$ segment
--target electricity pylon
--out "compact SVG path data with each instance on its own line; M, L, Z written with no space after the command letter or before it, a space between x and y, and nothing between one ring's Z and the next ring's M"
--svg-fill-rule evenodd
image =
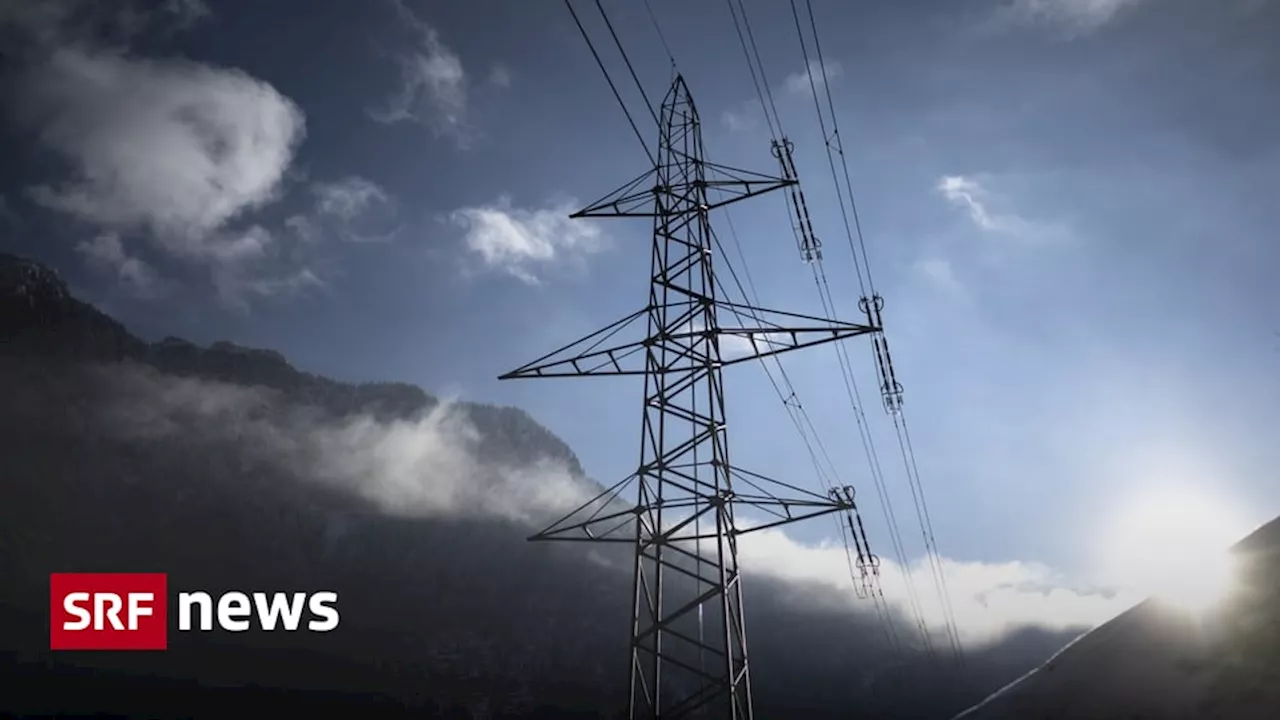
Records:
M711 210L796 183L704 161L699 118L684 79L677 75L661 105L658 154L653 169L571 217L645 217L653 219L651 282L647 306L619 321L505 375L500 378L643 375L645 382L639 467L636 472L530 539L632 543L634 547L634 604L630 648L630 718L717 717L737 720L753 718L737 539L747 533L853 508L851 494L821 495L738 468L729 461L721 368L805 347L876 332L878 328L759 308L722 300L713 262L715 239L708 219ZM762 519L746 525L734 518L737 507L754 509ZM614 339L639 330L641 317L647 319L647 334L631 341Z

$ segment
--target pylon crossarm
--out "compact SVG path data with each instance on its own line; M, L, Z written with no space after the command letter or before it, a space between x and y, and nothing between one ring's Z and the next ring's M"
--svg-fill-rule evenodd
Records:
M760 531L828 515L844 509L837 506L833 505L832 506L806 513L794 515L788 518L743 528L737 528L731 533L735 536L741 536Z
M499 380L543 376L538 370L595 357L606 365L611 359L618 368L622 358L606 354L633 347L642 343L631 343L604 351L595 351L604 343L639 319L647 315L649 308L645 307L599 330L568 344L514 370L500 376ZM574 355L564 360L554 361L550 359L569 352L574 350ZM564 372L568 375L594 373Z
M688 373L690 368L681 360L702 359L692 347L693 342L709 335L739 338L751 344L753 351L721 360L719 364L725 366L738 364L783 353L875 332L876 328L860 325L844 325L829 323L824 326L769 326L720 328L712 331L696 330L663 334L660 339L668 341L669 365L645 368L645 348L657 343L649 340L639 340L619 345L576 354L572 356L524 366L500 376L500 380L539 378L643 375L647 371L655 374Z
M654 215L652 207L654 179L657 172L657 167L650 169L625 185L569 216L571 218L596 217L650 217Z
M712 509L712 495L693 494L679 499L668 499L647 505L634 505L624 509L620 508L606 514L594 513L587 514L579 520L571 522L578 512L573 513L527 539L533 541L562 540L569 541L580 540L635 542L634 534L627 534L614 538L614 533L643 518L646 513L660 508L665 512L691 510L695 512L674 525L652 535L667 542L680 542L715 536L675 535L683 528Z
M743 506L756 509L774 518L761 524L735 530L735 534L739 535L810 519L853 508L851 502L842 497L830 497L741 468L734 467L729 470L734 481L753 490L758 494L735 490L731 499L735 507ZM766 488L779 488L791 496L785 496Z
M781 488L789 492L798 494L800 498L788 501L794 503L833 502L832 498L740 467L734 466L730 468L731 476L737 481L745 484L755 489L765 496L781 502L782 498L764 488L773 487ZM850 503L840 499L839 504L841 508L850 508L854 506Z
M865 327L878 331L879 327L850 323L812 315L778 310L724 300L716 300L717 310L726 312L740 319L749 319L755 322L767 325L775 325L766 318L786 318L792 321L802 321L832 327Z
M608 541L613 532L627 526L634 521L637 514L637 509L633 508L572 523L554 525L532 536L528 540L571 540L578 539ZM607 531L599 532L593 531L593 526L603 526L619 519L623 519ZM634 537L627 537L622 540L628 542L634 542ZM576 537L570 534L576 532L581 532L580 536Z
M722 366L730 366L819 345L842 340L874 332L874 329L863 326L851 326L842 328L814 327L754 328L722 328L718 331L720 336L740 338L750 344L752 352L736 354L720 361Z
M550 532L556 532L570 520L578 516L593 506L597 508L592 512L588 513L584 521L573 523L568 527L577 527L586 522L595 522L599 520L626 514L633 514L637 511L633 504L624 509L619 507L615 504L622 493L636 477L634 474L624 478L564 515L541 532L529 538L531 540ZM607 509L612 509L611 514L604 516L600 515Z
M658 168L652 168L620 188L569 216L573 218L600 217L654 217L668 214L661 203L655 204L654 200L656 195L667 195L678 201L696 197L704 192L717 192L724 196L713 201L708 197L705 210L713 210L736 202L797 184L795 180L786 179L714 163L702 162L707 174L706 179L662 185L657 183ZM684 153L672 153L676 157L683 157Z

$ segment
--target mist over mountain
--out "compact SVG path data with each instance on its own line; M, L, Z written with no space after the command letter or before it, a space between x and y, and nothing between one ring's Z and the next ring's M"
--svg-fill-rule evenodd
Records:
M530 533L600 490L567 445L519 409L446 401L404 383L346 384L296 370L279 353L220 342L204 348L174 337L150 344L69 292L53 270L20 258L0 255L0 568L0 686L7 688L0 709L15 714L102 712L151 717L224 717L232 713L346 709L361 716L534 717L609 717L625 699L626 632L631 600L629 548L525 542ZM761 718L947 718L1034 667L1078 633L1025 629L967 653L964 666L913 650L891 651L869 606L857 608L827 586L803 585L747 574L745 599L757 712ZM48 574L57 571L167 571L171 590L337 591L342 624L332 633L171 633L168 653L49 653L48 649Z
M1232 586L1220 603L1191 613L1156 599L1148 600L1084 635L1026 677L959 716L955 720L1010 720L1033 717L1048 720L1102 720L1183 719L1262 720L1275 717L1280 695L1275 679L1280 675L1280 522L1277 518L1239 542L1221 562L1233 564ZM1196 582L1196 569L1189 569L1187 582Z

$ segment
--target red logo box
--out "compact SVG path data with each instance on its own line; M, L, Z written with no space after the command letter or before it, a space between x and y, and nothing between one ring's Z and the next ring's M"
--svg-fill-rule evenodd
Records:
M167 650L167 575L163 573L55 573L50 575L50 650Z

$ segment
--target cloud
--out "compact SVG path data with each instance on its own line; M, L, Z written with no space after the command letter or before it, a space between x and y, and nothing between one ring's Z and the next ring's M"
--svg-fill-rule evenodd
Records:
M25 2L21 0L2 0L0 4L0 42L7 51L20 55L32 50L43 52L59 47L80 46L126 45L138 36L148 32L163 35L188 29L212 17L212 13L202 0L166 0L162 2L131 0L117 0L108 4L91 0L42 0L38 2Z
M128 255L117 233L104 233L89 241L83 241L77 244L76 249L90 264L115 276L121 285L137 297L153 297L162 293L161 281L153 267L138 258Z
M307 266L281 269L280 257L286 250L276 235L259 225L254 225L243 231L223 233L217 242L210 244L211 253L210 264L212 281L220 301L231 309L246 313L250 308L250 299L298 295L309 290L323 288L326 284Z
M726 110L721 114L721 123L732 132L748 131L755 128L759 124L756 106L748 101Z
M299 214L288 217L284 222L285 228L304 244L313 245L319 242L323 237L323 230L319 223L311 216Z
M312 186L312 191L316 198L318 213L335 216L345 221L350 221L365 211L372 203L387 202L389 198L383 189L371 181L360 177L352 176L336 182L330 183L317 183Z
M835 61L828 61L823 65L812 59L805 70L790 74L781 82L781 90L788 93L807 95L811 96L814 89L820 90L829 82L843 75L842 65ZM753 130L761 124L763 109L758 98L735 103L721 113L720 123L731 132L740 132ZM814 81L812 87L810 81L811 75Z
M500 64L495 64L492 68L489 77L490 84L500 88L509 88L512 81L511 71L504 65Z
M970 220L979 228L987 232L1031 244L1042 244L1066 241L1070 236L1068 229L1057 223L1032 220L1013 212L997 212L991 207L1006 204L1006 199L988 190L987 183L974 177L958 175L941 177L936 186L936 190L956 207L965 210Z
M978 182L967 177L961 176L943 176L937 184L937 190L952 203L967 210L970 217L975 224L984 229L991 230L996 229L998 224L989 214L983 201L987 193Z
M1030 626L1054 630L1086 629L1106 621L1133 605L1141 598L1118 593L1103 593L1090 589L1078 589L1047 567L1032 563L971 563L941 559L958 631L965 646L986 645L998 641L1012 631ZM815 603L829 603L841 598L871 613L870 601L856 599L843 544L830 541L808 544L797 541L779 530L764 530L743 536L739 545L744 568L794 583L812 583L832 591L826 598L812 597ZM932 633L941 634L945 626L943 609L935 596L927 561L921 558L911 569L923 616ZM886 602L905 617L910 617L909 596L900 566L882 559L880 583Z
M100 412L105 427L123 438L158 440L181 437L185 443L232 442L254 459L324 486L348 492L372 502L386 514L413 517L493 517L528 523L545 522L547 515L566 511L589 498L586 483L572 476L566 465L547 459L520 465L492 460L479 450L482 438L464 406L444 401L409 417L381 420L365 413L339 417L293 401L272 390L204 380L166 376L148 368L124 366L105 370L112 393Z
M355 494L389 514L412 517L498 518L537 527L588 500L599 489L574 476L563 462L546 458L530 461L496 460L481 448L486 439L472 421L466 405L441 401L409 416L382 420L364 412L340 417L291 400L277 391L201 379L167 376L145 367L118 366L102 370L110 394L97 410L107 432L128 439L162 440L179 437L192 449L208 442L232 442L249 463L261 462L317 484ZM961 637L970 647L995 642L1011 631L1031 625L1058 631L1096 626L1131 606L1138 598L1078 589L1043 565L1023 563L966 563L942 560ZM814 590L795 597L815 608L850 608L869 615L874 612L869 601L855 599L844 548L837 542L801 543L780 530L762 530L742 537L739 544L744 571ZM912 567L923 611L930 628L941 634L944 614L932 595L928 569L922 560ZM886 561L881 566L881 586L889 606L905 613L909 606L900 568Z
M995 17L996 24L1007 26L1047 25L1063 29L1072 34L1092 32L1114 20L1123 11L1138 4L1143 0L1013 0L999 8Z
M173 19L178 29L185 29L211 17L212 13L203 0L167 0L162 7L162 11L168 13Z
M179 60L151 61L105 51L93 53L65 47L29 74L21 92L20 115L27 125L38 129L39 142L68 162L74 178L55 186L41 184L29 190L35 202L93 224L117 230L148 229L170 250L184 255L207 254L210 234L248 210L261 207L277 197L282 178L305 131L302 111L269 85L240 72Z
M815 88L821 90L830 81L842 75L843 69L840 63L833 61L823 64L811 59L808 66L804 71L790 74L782 81L787 92L802 94L811 94Z
M568 218L574 206L568 203L532 210L513 208L505 195L492 204L457 209L448 216L450 222L464 230L463 243L468 251L479 258L485 268L507 273L531 285L542 284L538 274L540 269L563 263L581 263L586 256L600 251L606 247L606 239L597 225L587 220Z
M437 136L447 136L463 147L470 145L473 133L468 120L468 76L459 56L441 41L437 30L417 17L401 0L393 0L400 21L417 35L417 46L413 51L400 54L397 58L400 68L400 88L383 106L367 110L371 119L384 124L415 122L425 125Z
M951 297L958 299L967 298L967 290L962 282L956 276L952 263L948 259L937 257L927 257L915 262L915 270L931 285Z
M327 221L335 226L338 233L347 240L358 242L382 241L392 239L399 228L395 226L396 207L394 200L385 190L372 181L356 176L350 176L336 182L312 184L311 190L316 199L315 212L317 219L299 224L305 218L289 218L296 232L313 235L319 231L316 225Z
M171 0L139 10L131 3L109 5L75 0L58 0L45 4L0 5L4 49L16 52L14 98L5 108L13 120L66 165L65 177L28 186L26 195L37 204L102 231L95 241L81 244L79 252L99 268L115 268L116 276L136 294L158 270L141 262L121 244L123 238L138 238L154 246L158 268L162 259L194 268L208 277L220 301L237 310L248 310L249 299L290 295L323 286L311 255L322 236L317 218L287 219L284 233L271 232L251 217L283 196L294 157L306 134L303 110L270 84L238 70L185 60L137 57L129 47L143 30L179 31L210 16L201 0ZM318 211L351 239L378 239L387 234L386 213L394 208L389 194L369 181L352 177L316 186Z

